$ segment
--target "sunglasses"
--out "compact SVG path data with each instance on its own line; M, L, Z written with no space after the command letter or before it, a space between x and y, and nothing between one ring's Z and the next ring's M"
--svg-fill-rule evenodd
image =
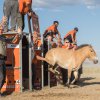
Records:
M70 42L66 42L64 43L68 43Z

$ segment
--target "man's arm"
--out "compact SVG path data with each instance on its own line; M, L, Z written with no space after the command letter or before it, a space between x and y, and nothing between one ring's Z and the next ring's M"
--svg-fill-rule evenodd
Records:
M73 43L76 44L76 35L75 34L71 34L72 40Z
M48 31L46 29L43 35L44 38L45 36Z
M59 42L61 42L61 36L59 32L58 33L58 38L54 33L53 37Z
M61 36L59 30L58 33L58 38L61 39Z

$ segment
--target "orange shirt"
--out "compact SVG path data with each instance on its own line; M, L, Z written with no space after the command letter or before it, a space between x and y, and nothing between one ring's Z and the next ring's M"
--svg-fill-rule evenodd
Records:
M57 27L54 25L51 26L46 29L46 32L53 31L51 32L57 33L58 31Z
M71 43L69 47L64 45L61 47L67 49L72 49L73 47L73 45Z
M67 48L67 46L63 45L62 48Z
M29 12L30 8L30 7L27 6L27 4L32 5L32 0L19 0L19 9L20 13L25 14Z
M75 39L76 33L76 31L74 30L72 30L68 32L64 37L65 38L70 35Z
M0 26L0 34L4 33L3 32L3 28L4 27Z

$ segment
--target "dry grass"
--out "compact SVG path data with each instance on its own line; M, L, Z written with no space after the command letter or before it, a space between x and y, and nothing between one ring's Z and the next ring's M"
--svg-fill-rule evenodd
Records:
M1 97L0 100L93 100L97 99L95 100L100 100L100 67L85 67L82 69L84 69L83 73L84 72L81 78L81 83L79 85L75 85L71 86L73 87L72 89L68 89L68 88L61 85L59 85L56 87L51 88L45 87L43 90L30 92L29 91L22 93L14 93L10 95L4 96L6 97Z

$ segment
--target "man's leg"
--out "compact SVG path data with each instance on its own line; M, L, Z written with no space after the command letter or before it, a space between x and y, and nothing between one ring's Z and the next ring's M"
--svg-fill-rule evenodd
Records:
M25 26L25 18L23 13L22 15L22 30L24 30Z
M6 77L6 66L7 65L3 64L3 78L1 86L1 89L3 85L4 85Z
M17 28L18 33L21 33L24 28L23 19L24 21L23 16L25 15L22 15L19 11L17 14L17 24L18 30Z
M2 84L3 78L3 67L4 66L0 65L0 95L1 93Z
M18 7L18 1L16 0L17 1L13 0L15 1L12 0L12 4L11 15L11 31L12 31L16 30L17 19Z
M4 32L7 32L8 30L9 19L11 11L11 1L5 0L3 7L3 10L4 16L8 17L7 18L7 24L4 28Z

